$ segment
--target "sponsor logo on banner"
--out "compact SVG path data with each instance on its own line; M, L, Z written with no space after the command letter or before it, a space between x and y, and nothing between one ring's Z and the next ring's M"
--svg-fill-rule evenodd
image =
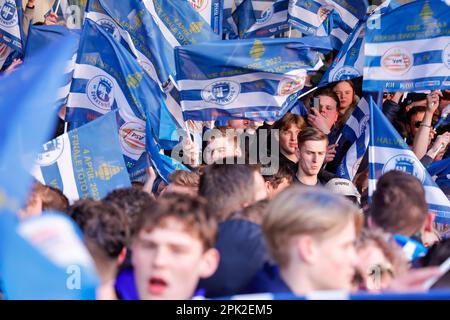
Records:
M256 24L259 25L263 24L270 20L271 19L273 15L273 11L271 7L270 7L263 11L259 19L256 19Z
M383 167L382 174L394 170L402 171L409 174L414 176L420 180L423 183L425 179L425 173L421 166L420 162L415 158L409 155L405 154L400 154L389 159Z
M36 164L40 166L49 166L55 163L59 158L62 154L64 149L64 141L62 137L63 136L61 136L57 138L44 144L42 148L41 153L39 153L36 159Z
M304 72L304 74L299 75L294 78L294 79L291 77L282 79L279 84L278 87L278 95L281 96L289 95L294 93L300 90L304 87L306 79L306 72Z
M189 2L194 9L195 10L198 12L200 12L202 11L208 6L209 0L189 0Z
M128 153L134 155L141 155L145 150L145 125L137 122L128 122L120 127L119 131L119 135L122 148Z
M331 78L331 82L334 82L343 80L347 80L361 76L360 72L354 68L349 66L344 66L344 67L337 69L334 73Z
M209 102L215 103L221 105L226 105L232 103L236 99L240 92L240 84L236 82L232 81L218 81L209 85L203 89L201 95L204 101Z
M87 86L87 94L90 101L97 107L103 110L110 110L113 104L114 100L114 93L113 80L105 76L97 76L90 80Z
M96 22L102 27L103 31L104 30L114 37L113 38L117 41L120 41L121 39L120 31L117 25L112 20L108 19L101 19Z
M2 1L0 0L1 4L0 5L0 25L7 27L11 27L17 25L18 21L18 16L15 2L11 0L4 0Z
M445 66L450 69L450 44L448 44L443 51L442 55L442 59Z
M407 73L410 69L412 65L413 59L411 54L406 50L399 47L395 47L390 49L382 56L381 61L381 67L389 73L394 74L401 75Z

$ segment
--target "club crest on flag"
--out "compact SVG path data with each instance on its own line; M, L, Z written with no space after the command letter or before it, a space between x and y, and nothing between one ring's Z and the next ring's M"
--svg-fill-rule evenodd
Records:
M273 15L273 10L271 6L264 11L262 13L259 19L256 19L256 24L258 25L263 24L270 20L271 19Z
M104 110L109 110L113 104L114 100L113 87L113 81L105 76L98 76L90 80L87 86L87 94L90 101L97 107Z
M260 40L255 40L253 45L250 51L250 55L253 59L258 60L263 56L265 52L265 48L263 42Z
M396 170L405 172L416 177L423 183L425 180L425 173L421 166L419 161L415 158L406 154L400 154L394 157L393 157L387 161L382 170L382 175L392 170Z
M304 87L306 79L306 71L301 69L302 73L303 74L297 75L294 80L291 77L287 78L281 80L278 87L278 94L281 96L289 95L294 93L300 90Z
M396 74L401 75L407 73L410 69L412 65L413 60L411 55L408 51L403 48L399 47L395 47L390 49L382 56L381 61L381 65L383 69L392 74Z
M121 37L120 32L118 27L112 20L106 19L101 19L96 22L105 30L105 31L112 35L115 40L120 42Z
M62 154L64 150L64 142L61 136L57 138L44 144L42 148L42 152L38 154L37 158L36 159L36 163L40 166L47 166L51 165L57 161Z
M16 6L15 2L10 0L5 0L7 1L3 1L3 5L1 5L0 14L0 24L6 27L9 27L17 25L18 21L18 16L16 10Z
M145 124L140 123L131 121L126 123L120 127L119 132L120 142L123 149L127 152L134 155L141 155L145 150Z
M346 80L359 77L361 76L360 72L354 68L349 66L345 66L341 68L336 70L332 76L332 82L340 81L342 80Z
M240 84L236 82L232 81L219 81L213 83L209 85L204 89L203 89L201 94L204 101L209 102L215 103L220 105L224 105L232 103L236 99L240 92Z
M433 16L434 15L432 10L429 4L428 0L426 0L423 7L421 13L420 11L420 15L423 21L426 23L430 20Z
M450 44L448 44L443 51L442 55L442 59L446 67L450 69Z
M209 0L189 0L189 2L194 9L195 10L198 12L200 12L202 11L208 6Z

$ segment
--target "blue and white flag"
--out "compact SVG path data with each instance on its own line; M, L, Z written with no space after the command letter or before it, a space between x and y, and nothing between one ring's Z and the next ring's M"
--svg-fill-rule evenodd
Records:
M2 279L2 288L5 300L96 300L96 291L99 281L94 262L84 244L82 235L77 225L66 214L47 212L44 215L30 218L18 223L14 216L9 214L0 214L0 272Z
M224 0L188 0L191 5L198 14L204 18L206 22L210 25L213 31L217 34L222 35L222 25L224 4Z
M340 177L350 180L353 180L358 170L365 153L366 153L369 144L370 134L370 127L369 123L370 115L368 97L363 97L360 101L350 117L347 121L346 124L342 130L342 138L349 143L353 143L350 147L337 170L336 174Z
M233 14L236 9L236 2L238 1L232 0L224 0L223 15L222 25L223 31L222 30L223 36L223 38L228 40L231 39L237 39L238 37L238 29L236 24L233 18ZM238 0L239 1L241 2L245 0Z
M296 101L298 95L304 86L308 70L318 70L323 64L320 55L320 51L329 51L331 47L328 38L310 38L306 37L299 39L273 39L239 40L221 41L189 46L177 47L175 53L177 64L177 78L181 96L181 105L185 119L209 121L210 120L226 120L232 118L244 118L254 120L275 120L282 116Z
M374 28L366 32L364 75L363 86L364 90L376 92L383 90L392 92L397 91L418 91L450 88L450 7L440 0L417 1L403 5L385 14L381 15L378 29Z
M40 53L24 62L15 72L0 78L0 118L2 122L0 129L0 199L0 211L7 209L14 212L23 206L32 182L31 177L28 173L42 143L49 139L56 123L57 117L56 111L53 107L57 97L57 92L63 77L62 71L67 61L71 57L72 47L76 39L69 36L56 43L54 43L43 49Z
M251 0L244 0L236 9L233 14L233 18L237 25L239 37L244 39L249 38L271 37L289 30L288 17L288 0L265 1Z
M12 48L7 45L6 43L0 43L0 69L1 71L3 67L8 59L8 58L12 52Z
M22 0L0 0L0 43L4 43L13 49L18 51L22 54L23 50L24 36L22 23L23 17Z
M357 78L362 76L364 71L364 47L365 21L361 21L352 32L346 42L341 48L330 67L329 67L319 83L320 87L328 85L329 83Z
M77 129L72 130L44 144L38 156L32 173L35 178L43 184L54 187L62 191L71 203L79 199L91 198L97 200L101 199L114 189L131 187L130 181L122 153L121 145L119 141L116 116L117 111L107 114Z
M63 26L56 25L42 26L35 26L31 25L29 28L24 60L28 59L37 54L51 43L60 41L69 34L78 40L73 45L73 53L71 59L67 61L64 71L64 79L58 92L58 100L56 106L61 107L67 103L67 99L70 91L70 87L74 70L79 42L79 32L67 28Z
M436 212L436 223L450 224L450 201L432 179L429 174L392 125L386 118L371 98L370 105L370 111L371 115L370 122L370 128L371 134L369 148L369 197L371 197L376 187L377 180L388 171L395 170L403 171L417 177L421 182L425 189L426 199L430 210Z
M137 161L143 157L145 150L145 116L147 112L151 117L152 127L157 131L160 114L160 107L164 102L164 97L157 83L152 80L129 52L108 33L97 24L87 18L84 25L69 97L66 120L71 124L71 128L76 128L113 110L118 110L118 124L120 140L127 167L131 172ZM158 138L158 131L154 135Z
M65 22L65 26L70 29L81 29L82 27L87 0L55 0L51 10L45 15L47 15L51 12L57 13L59 19L61 19Z
M288 22L295 28L308 35L324 36L331 35L334 49L339 49L345 42L360 20L362 20L366 14L368 6L367 0L290 0L289 7Z
M431 176L436 177L435 181L438 186L444 191L446 195L450 198L450 158L447 158L440 161L435 162L433 163L429 166L427 168L428 171Z

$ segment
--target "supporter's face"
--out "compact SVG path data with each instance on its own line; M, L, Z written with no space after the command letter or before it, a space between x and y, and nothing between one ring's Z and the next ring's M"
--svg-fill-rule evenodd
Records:
M252 121L248 120L238 119L234 120L230 120L228 121L228 125L230 128L239 129L246 129L252 127Z
M339 82L333 89L334 92L338 95L340 102L340 109L339 111L342 115L349 108L352 103L354 97L354 93L353 89L350 84L349 84L345 82Z
M206 160L208 164L212 163L220 159L231 157L240 156L240 147L236 146L234 141L232 138L224 137L214 137L208 145L206 155Z
M338 118L339 114L336 101L331 98L332 97L324 96L319 96L320 102L319 103L320 112L325 118L330 129L334 124L335 124Z
M410 132L413 137L416 135L420 127L417 126L423 121L425 114L425 112L419 112L411 117L410 126Z
M350 290L352 286L352 282L358 260L354 244L356 238L355 225L353 221L349 221L343 229L339 232L330 236L325 239L313 240L314 259L312 259L311 278L316 290Z
M317 141L310 141L305 142L298 151L299 164L299 168L303 174L309 176L313 176L318 174L324 162L325 157L327 149L327 140Z
M279 134L280 148L280 149L288 155L293 155L298 147L298 142L297 138L299 133L300 133L301 129L294 125L291 125L290 127L285 130L280 130Z
M254 193L255 191L254 201L255 203L261 200L266 199L268 195L263 176L258 172L254 171Z
M364 280L363 287L359 289L373 291L379 291L387 288L393 279L392 275L390 272L392 269L389 261L379 247L375 245L369 245L369 246L362 248L358 251L358 263L357 267L361 275Z
M171 300L178 299L183 300L191 298L201 277L209 276L208 271L207 259L208 251L204 253L202 244L200 240L184 230L185 225L179 221L173 218L169 218L166 222L164 227L157 227L149 231L143 230L138 234L138 238L134 242L132 248L133 252L132 261L138 293L141 300L161 300L159 299Z

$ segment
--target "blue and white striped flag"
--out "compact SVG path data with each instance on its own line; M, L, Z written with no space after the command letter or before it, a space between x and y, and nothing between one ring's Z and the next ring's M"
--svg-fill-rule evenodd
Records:
M10 47L5 43L0 43L0 69L1 71L3 67L8 59L8 58L12 51L11 47Z
M323 64L320 55L320 51L330 51L329 38L310 38L306 37L299 39L273 39L239 40L221 41L176 48L175 53L177 64L177 78L181 96L181 105L185 119L200 120L226 120L232 118L245 118L255 120L275 120L282 116L296 101L298 95L304 86L308 70L318 70Z
M22 23L23 17L22 0L0 0L0 43L4 43L13 49L18 51L21 53L23 52L24 36Z
M344 80L348 80L362 76L364 71L364 47L365 21L360 21L347 40L347 41L341 48L335 59L322 78L319 84L320 87L328 85L330 83Z
M426 199L430 210L436 212L436 223L450 224L450 201L439 187L438 187L429 174L392 125L383 114L380 108L379 109L371 98L370 105L370 128L371 134L369 148L369 197L371 197L376 187L377 180L385 173L392 170L400 170L415 176L421 181L425 189Z
M290 0L289 7L288 21L291 25L307 35L311 35L324 36L331 35L334 49L339 49L347 40L347 39L360 20L362 20L366 14L368 6L367 0Z
M395 91L418 91L450 88L450 38L449 33L450 27L450 6L440 0L417 1L403 5L385 14L381 15L378 29L374 28L366 32L364 75L363 86L364 90L376 92L380 90Z
M359 168L361 162L368 148L370 136L370 127L369 123L370 115L368 97L363 97L360 101L350 117L347 121L346 124L342 130L342 138L349 143L353 143L350 147L337 170L336 174L341 177L349 180L353 180Z
M113 110L119 110L118 124L120 140L127 167L131 171L138 160L142 160L145 150L145 114L148 113L153 124L153 128L158 128L160 107L164 102L164 96L156 82L152 80L129 52L108 33L96 23L87 18L85 20L68 102L66 121L70 123L71 128L76 128ZM158 137L157 131L154 136Z
M238 33L240 38L251 38L270 37L284 32L290 29L287 21L288 17L288 0L271 0L267 1L250 0L246 0L238 6L233 14L233 18L237 24Z
M192 7L200 14L211 27L213 31L217 34L222 35L222 24L224 4L224 0L188 0Z
M90 198L100 200L116 188L124 188L132 186L130 181L124 160L121 147L117 133L116 111L107 114L77 129L72 130L44 144L32 171L34 177L43 184L54 187L62 191L71 203L79 199Z
M28 32L27 42L25 50L25 60L37 54L41 50L47 47L50 43L59 41L70 34L77 40L73 46L73 53L72 58L68 61L65 69L64 70L64 79L58 92L58 100L56 104L58 108L63 106L67 103L67 99L69 94L75 65L80 36L78 31L70 30L66 27L57 25L41 26L35 26L31 25Z

